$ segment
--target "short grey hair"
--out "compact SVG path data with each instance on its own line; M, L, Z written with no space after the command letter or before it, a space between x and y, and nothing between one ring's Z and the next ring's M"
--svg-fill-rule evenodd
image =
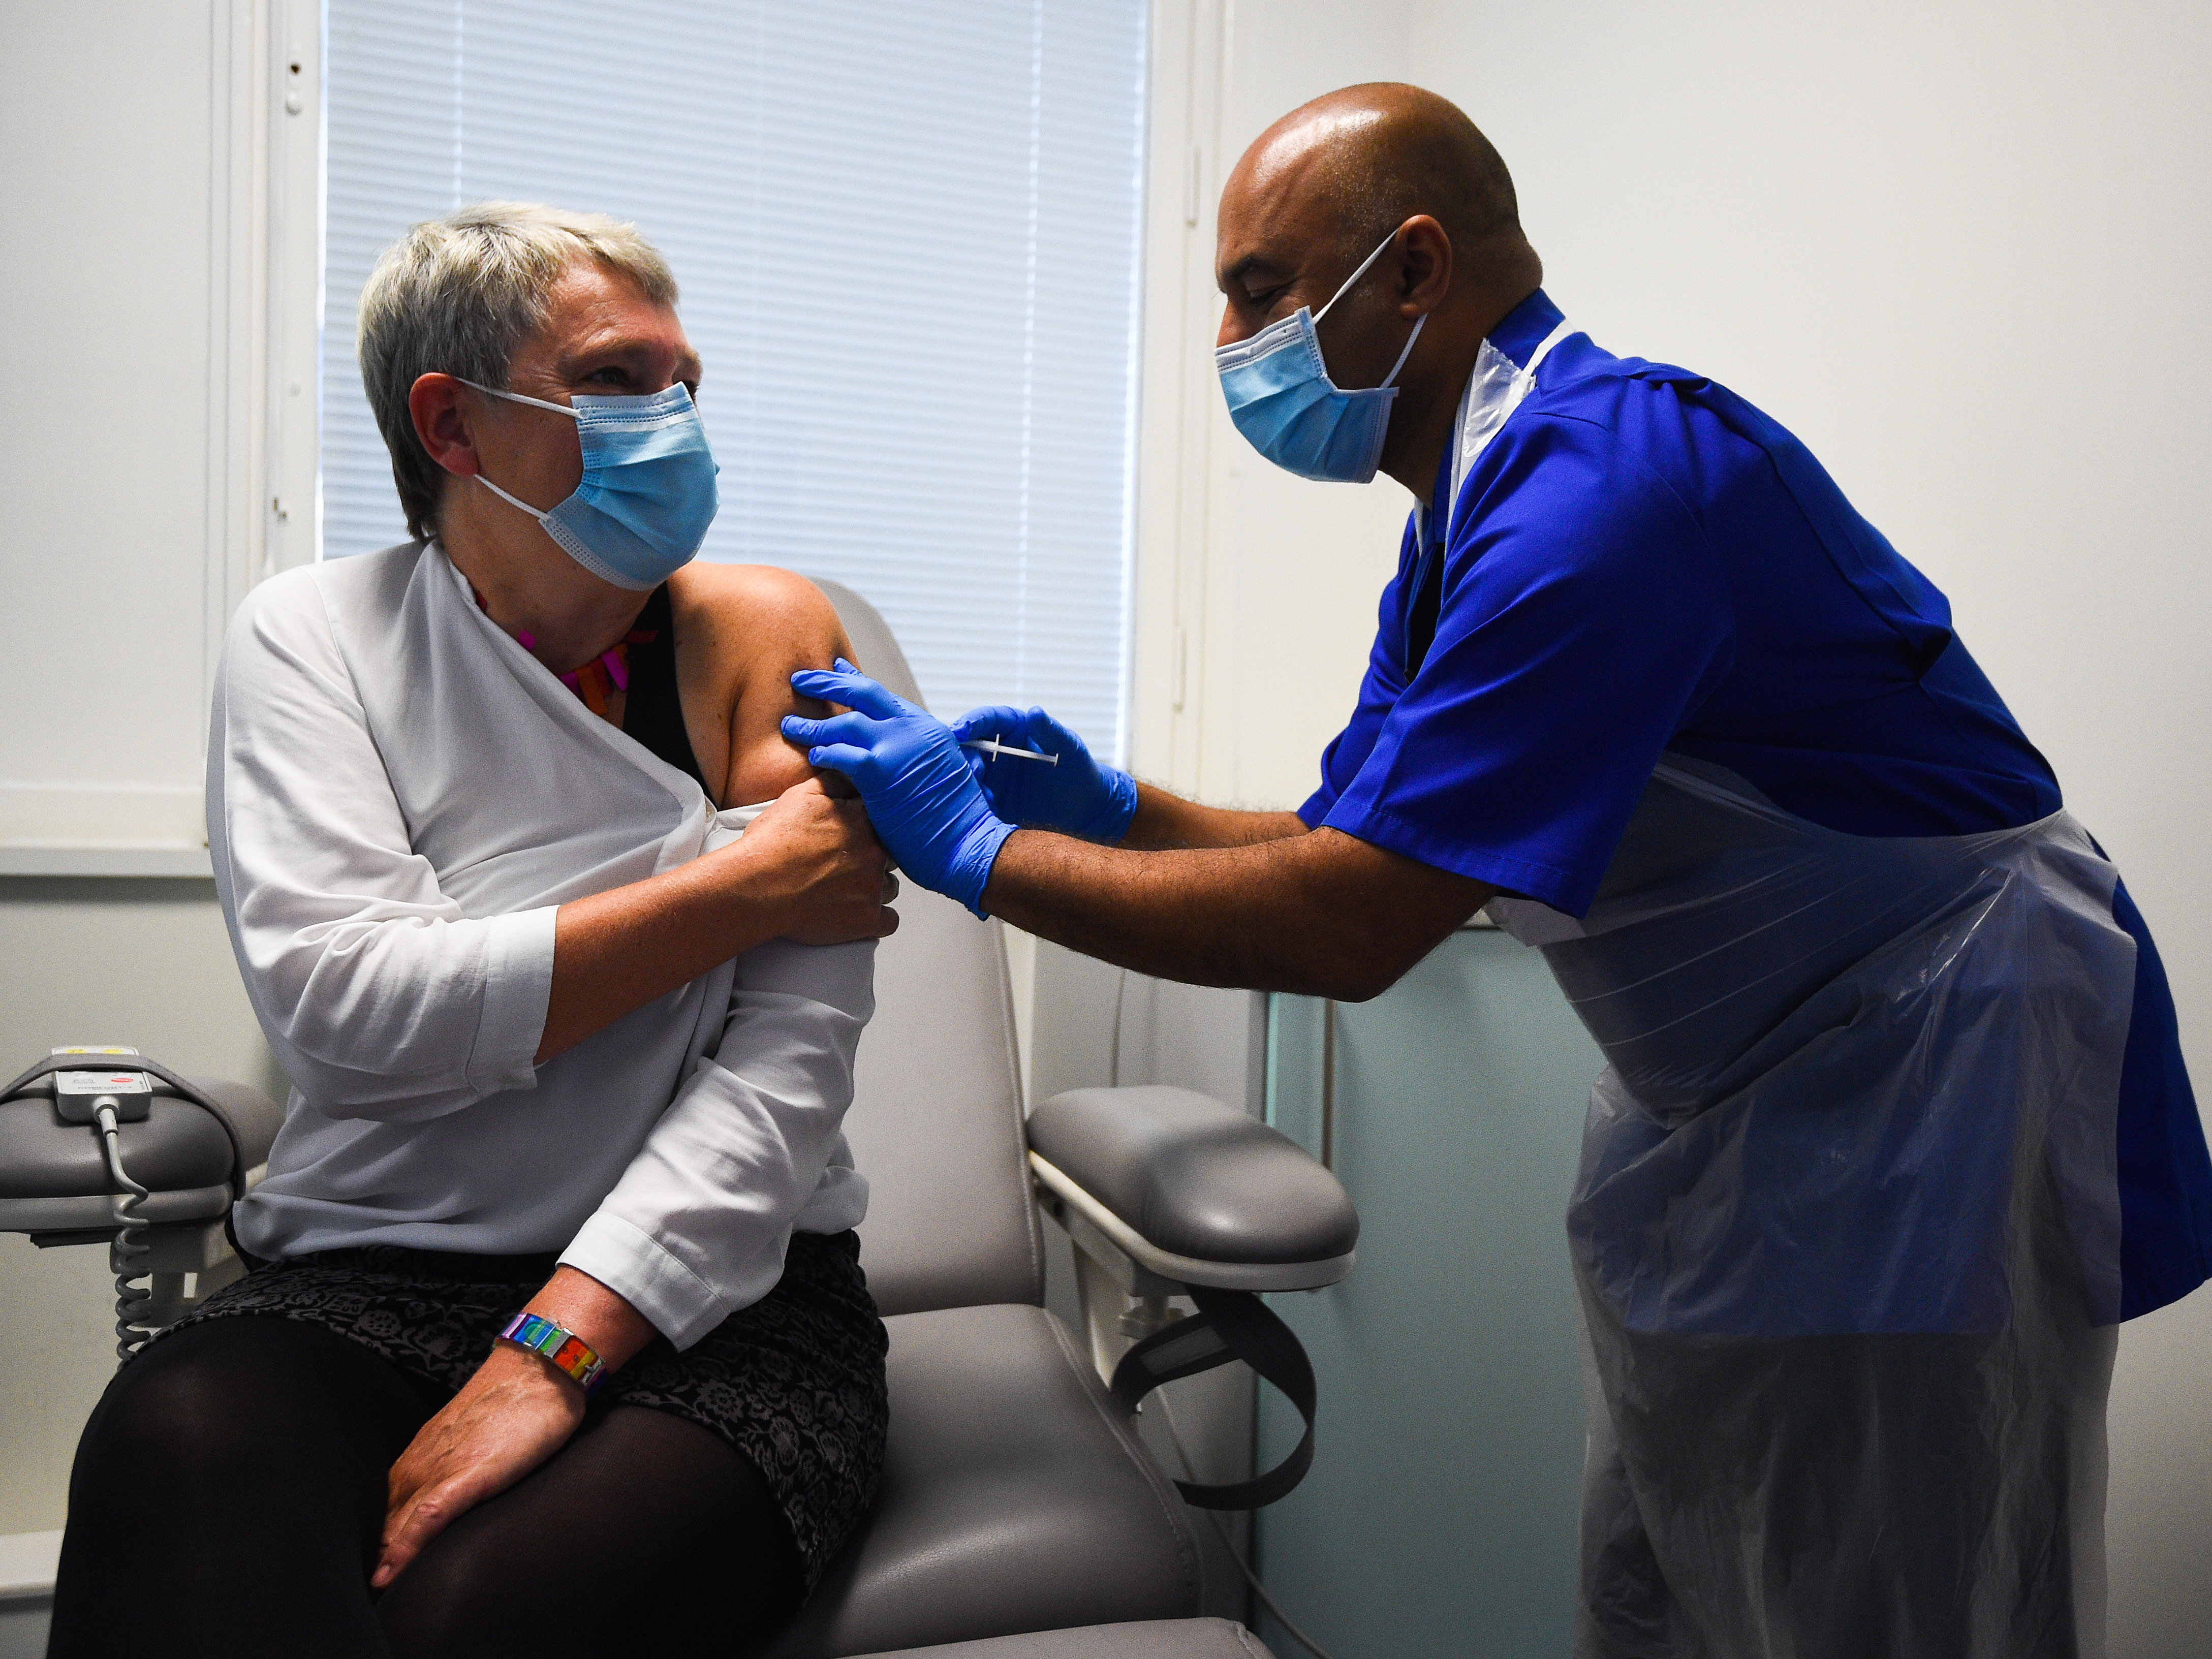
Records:
M428 456L415 430L408 403L413 384L422 374L440 371L505 390L514 350L543 323L552 289L576 261L587 258L630 280L654 303L674 306L678 287L664 258L631 224L608 216L533 204L489 200L414 226L382 253L362 292L359 307L359 359L363 385L392 458L394 477L410 536L426 540L433 532L446 471Z

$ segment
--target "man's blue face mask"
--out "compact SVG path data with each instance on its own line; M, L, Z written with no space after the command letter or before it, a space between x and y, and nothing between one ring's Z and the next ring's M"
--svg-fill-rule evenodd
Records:
M571 404L562 404L464 381L489 395L571 416L577 422L583 459L582 478L575 492L550 510L537 509L477 473L477 480L505 501L536 518L551 538L586 569L623 589L649 592L695 556L718 509L717 467L688 389L679 383L649 396L576 396Z
M1342 390L1328 376L1316 325L1352 288L1396 238L1395 230L1357 269L1316 316L1305 307L1236 344L1216 349L1217 367L1233 423L1264 457L1300 477L1364 483L1373 477L1379 461L1397 388L1393 385L1426 319L1418 318L1405 348L1379 387Z

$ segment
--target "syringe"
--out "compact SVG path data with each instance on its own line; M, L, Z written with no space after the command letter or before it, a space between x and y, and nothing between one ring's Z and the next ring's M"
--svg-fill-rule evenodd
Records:
M1016 757L1056 766L1060 757L1028 749L1007 745L991 738L962 740L962 746L976 748L994 756Z

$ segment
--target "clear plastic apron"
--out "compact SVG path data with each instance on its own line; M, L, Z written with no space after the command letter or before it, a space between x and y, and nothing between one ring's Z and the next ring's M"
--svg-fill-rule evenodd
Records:
M2131 1000L2135 944L2111 916L2117 872L2066 813L2016 830L1960 838L1864 838L1826 830L1777 809L1730 773L1670 756L1657 769L1583 922L1522 900L1497 901L1492 915L1546 958L1610 1064L1594 1087L1568 1228L1588 1328L1591 1425L1579 1654L2058 1659L2101 1651L2103 1415L2119 1297L2114 1115Z

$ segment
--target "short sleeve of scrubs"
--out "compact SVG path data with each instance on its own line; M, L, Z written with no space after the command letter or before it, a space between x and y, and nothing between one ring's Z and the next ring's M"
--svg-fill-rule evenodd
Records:
M1523 406L1486 450L1464 482L1445 560L1437 632L1417 672L1406 681L1406 617L1417 561L1410 534L1353 720L1325 755L1323 787L1300 811L1306 820L1577 915L1586 910L1662 750L1727 670L1730 647L1726 586L1696 517L1656 467L1606 425Z

